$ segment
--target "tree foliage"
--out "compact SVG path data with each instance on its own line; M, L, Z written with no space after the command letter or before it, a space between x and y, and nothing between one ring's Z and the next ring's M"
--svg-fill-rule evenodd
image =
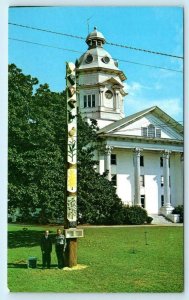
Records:
M38 80L30 76L26 76L14 65L10 65L9 70L9 207L19 207L25 213L26 219L30 208L33 212L37 208L41 208L42 218L47 210L52 211L56 214L62 214L61 204L64 198L63 192L65 187L65 159L64 155L65 151L65 126L60 126L65 123L64 113L60 113L60 107L63 107L63 103L64 99L62 94L54 93L50 91L47 84L39 86L33 94L34 85L38 84Z
M38 85L38 79L25 75L13 64L9 66L9 180L9 209L19 208L27 221L30 211L35 211L39 208L41 221L43 221L47 218L61 218L64 214L64 207L66 183L66 101L64 93L51 92L47 84L42 85ZM116 194L115 189L111 183L103 176L98 174L95 170L96 162L92 159L97 146L97 124L93 120L90 126L84 122L78 112L78 214L80 222L84 222L102 224L116 223L116 217L122 206L121 201Z

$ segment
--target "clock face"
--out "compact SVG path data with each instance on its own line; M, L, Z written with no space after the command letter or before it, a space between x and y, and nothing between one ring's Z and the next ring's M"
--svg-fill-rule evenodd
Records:
M105 95L107 99L111 99L113 97L113 93L109 90L108 89L105 93Z

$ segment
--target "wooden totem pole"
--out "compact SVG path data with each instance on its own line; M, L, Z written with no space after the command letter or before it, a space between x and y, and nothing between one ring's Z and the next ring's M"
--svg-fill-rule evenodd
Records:
M65 209L65 223L64 225L65 229L65 233L67 240L67 247L65 255L65 262L67 266L72 267L77 265L77 237L83 237L83 230L77 229L77 166L77 105L76 82L76 75L75 64L70 62L66 64L66 73L67 107L67 187Z

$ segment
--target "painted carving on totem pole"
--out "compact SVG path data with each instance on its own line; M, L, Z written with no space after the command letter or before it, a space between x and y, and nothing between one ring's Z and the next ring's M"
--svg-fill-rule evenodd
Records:
M72 63L67 63L66 68L67 76L66 74L67 90L67 127L68 131L67 154L67 161L68 165L67 170L67 219L72 227L76 227L77 215L77 109L76 90L76 86L75 65Z

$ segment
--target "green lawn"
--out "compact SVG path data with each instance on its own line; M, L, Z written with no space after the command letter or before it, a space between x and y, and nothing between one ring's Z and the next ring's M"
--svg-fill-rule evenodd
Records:
M53 236L56 231L56 227L27 226L27 230L23 230L23 226L15 225L9 225L9 232L8 271L8 285L11 292L69 292L73 293L94 292L106 293L115 292L183 292L183 227L158 227L154 226L134 227L84 228L84 238L78 239L78 264L87 266L86 268L78 270L62 270L56 269L56 259L54 246L52 256L52 270L41 270L41 254L39 245L39 241L44 228L48 228ZM39 259L37 269L27 269L26 265L26 261L29 256L35 256Z

